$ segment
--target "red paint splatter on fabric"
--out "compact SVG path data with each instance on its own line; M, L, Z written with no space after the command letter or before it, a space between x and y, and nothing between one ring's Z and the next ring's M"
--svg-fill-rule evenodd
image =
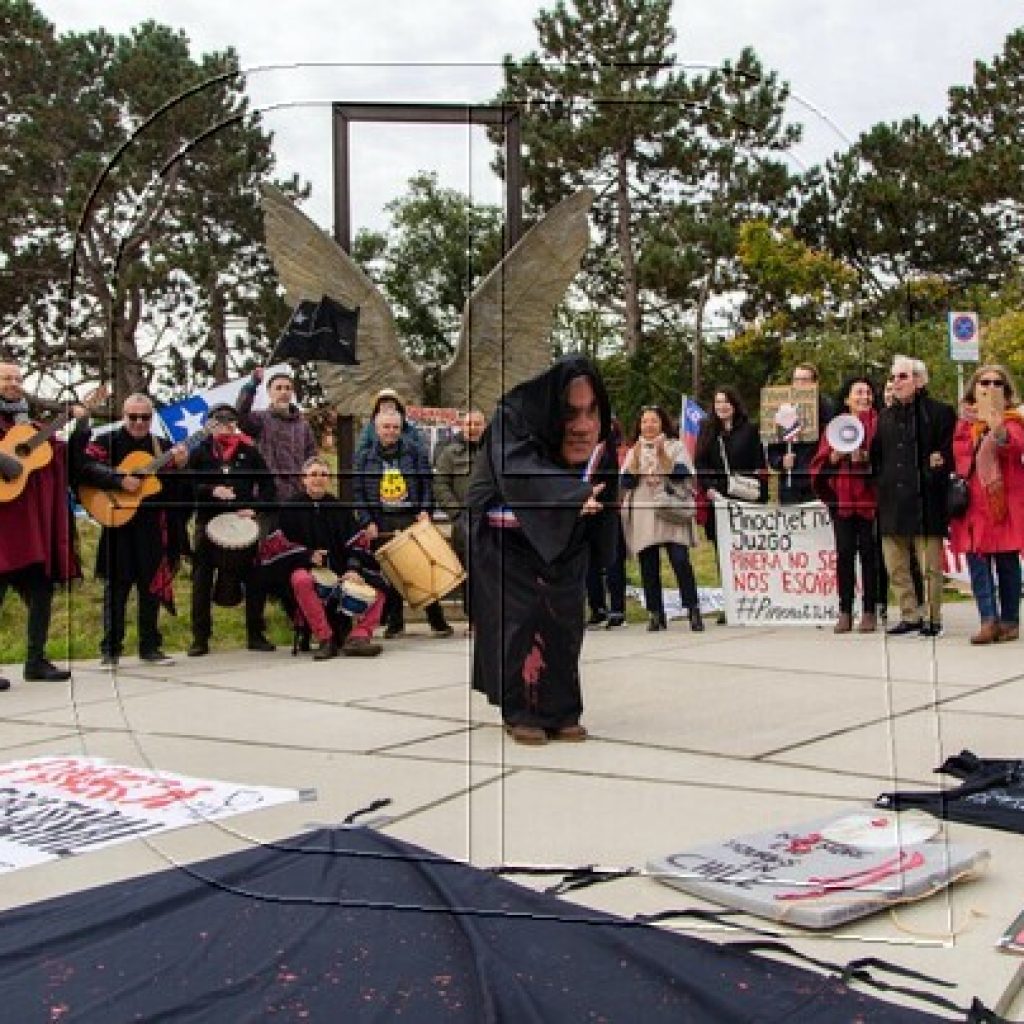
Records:
M527 706L532 710L536 710L539 705L539 685L542 673L546 666L543 654L545 644L543 638L539 633L535 633L533 645L523 664L523 678L526 689Z

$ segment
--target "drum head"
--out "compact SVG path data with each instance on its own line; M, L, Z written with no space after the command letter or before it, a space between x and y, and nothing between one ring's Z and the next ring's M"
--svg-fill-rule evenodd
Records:
M214 517L208 522L206 528L207 537L216 546L230 550L238 550L247 548L257 543L259 535L259 527L256 519L241 516L236 513L225 513Z

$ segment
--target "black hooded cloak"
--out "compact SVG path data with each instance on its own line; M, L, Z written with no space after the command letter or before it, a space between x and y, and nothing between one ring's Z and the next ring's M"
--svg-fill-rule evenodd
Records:
M475 633L473 687L502 709L504 723L555 730L578 723L582 710L578 660L585 628L585 581L592 548L598 558L614 544L618 474L598 457L599 469L586 480L583 467L566 466L560 455L566 412L566 391L571 381L582 376L590 380L599 405L602 444L610 434L611 414L607 392L594 366L583 357L571 356L561 359L548 371L512 389L502 398L481 443L467 495L471 542L470 580ZM606 484L599 497L606 509L596 515L580 516L581 508L598 482Z

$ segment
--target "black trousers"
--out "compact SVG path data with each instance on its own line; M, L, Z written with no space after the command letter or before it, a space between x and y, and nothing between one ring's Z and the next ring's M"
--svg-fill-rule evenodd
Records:
M660 553L663 548L667 550L670 563L675 574L682 606L691 609L699 606L696 584L687 546L675 543L667 543L663 545L652 545L640 551L638 556L646 608L649 614L663 614L664 610L662 587L660 577Z
M881 562L880 547L874 520L856 516L844 517L834 516L833 523L837 556L837 584L840 613L851 614L853 610L856 575L856 560L860 559L862 590L862 605L864 612L874 614L878 603L878 568Z
M37 662L45 658L45 649L51 617L53 592L53 583L46 576L41 566L35 566L27 570L0 576L0 605L2 605L8 589L13 588L26 604L28 613L26 633L27 642L26 663Z
M212 598L217 570L211 563L201 543L193 554L192 575L192 632L194 641L208 642L212 634ZM254 568L241 576L244 591L246 634L249 640L263 635L266 590L258 572Z
M623 615L625 608L625 592L626 586L625 565L626 547L620 524L617 533L614 550L607 565L601 565L592 550L587 579L588 604L591 612L606 611Z
M103 600L103 635L100 645L100 653L106 656L118 656L122 653L126 623L126 607L133 586L137 591L138 617L138 644L140 656L160 649L162 638L157 625L160 604L159 599L148 591L148 587L127 581L105 579L104 583Z

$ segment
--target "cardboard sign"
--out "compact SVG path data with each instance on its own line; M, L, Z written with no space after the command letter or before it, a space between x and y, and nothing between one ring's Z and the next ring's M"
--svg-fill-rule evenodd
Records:
M760 433L763 444L788 443L815 443L819 435L818 410L818 386L813 384L797 386L786 385L765 387L761 389Z
M828 510L820 501L781 507L721 500L715 502L719 563L727 622L731 624L760 625L824 625L834 623L838 615L838 602L834 535Z
M844 814L732 838L675 853L649 862L647 868L659 881L692 894L760 917L810 928L829 928L919 896L929 896L989 859L988 851L940 841L916 843L900 841L889 847L862 847L827 839L829 827L842 821Z
M303 796L300 791L201 779L111 763L100 757L56 756L10 762L0 765L0 813L5 823L0 845L0 873L102 848L144 836L298 800Z

